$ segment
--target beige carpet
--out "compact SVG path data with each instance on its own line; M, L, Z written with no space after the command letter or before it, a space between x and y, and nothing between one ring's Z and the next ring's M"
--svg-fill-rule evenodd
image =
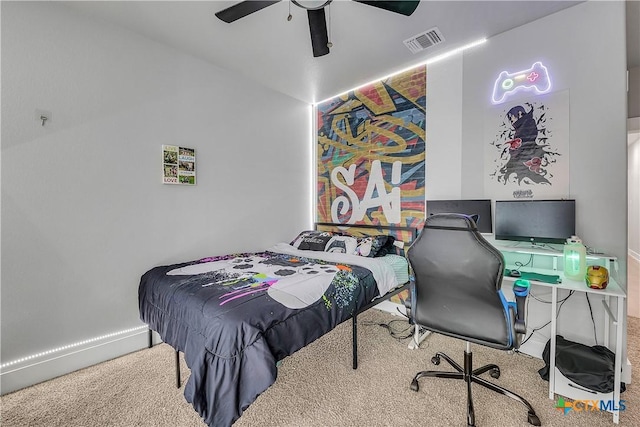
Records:
M464 342L436 335L427 339L420 350L407 350L407 340L396 340L382 327L368 323L383 323L399 318L376 310L370 310L359 317L359 369L351 369L351 322L346 322L330 333L283 361L277 381L248 408L235 426L239 427L260 426L466 426L466 404L465 385L462 381L426 378L421 380L419 393L411 391L408 386L414 374L421 369L434 369L429 360L436 351L444 351L462 364ZM204 426L182 394L183 390L175 387L173 349L162 344L1 397L3 427L24 426ZM503 375L495 382L522 395L533 405L544 426L613 426L610 413L580 413L572 411L565 416L548 397L548 383L540 379L537 370L544 365L541 360L518 354L511 354L473 345L474 367L487 363L498 363ZM526 409L520 404L475 385L473 387L477 426L527 426ZM622 426L640 426L640 385L633 383L622 396L627 408L620 416ZM640 319L629 318L629 357L636 371L640 365ZM187 377L188 371L183 361L183 378ZM448 369L444 362L437 369Z

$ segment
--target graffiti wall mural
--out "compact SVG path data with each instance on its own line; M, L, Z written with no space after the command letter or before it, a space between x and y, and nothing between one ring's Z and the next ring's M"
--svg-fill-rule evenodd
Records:
M408 226L421 228L424 220L425 204L425 145L426 67L422 66L350 92L342 96L334 98L317 106L317 196L317 221L329 223Z

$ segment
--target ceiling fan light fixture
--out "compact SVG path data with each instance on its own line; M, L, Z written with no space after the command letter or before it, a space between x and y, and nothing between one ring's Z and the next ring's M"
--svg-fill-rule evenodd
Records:
M301 8L308 10L316 10L321 9L330 4L334 0L291 0L292 3Z

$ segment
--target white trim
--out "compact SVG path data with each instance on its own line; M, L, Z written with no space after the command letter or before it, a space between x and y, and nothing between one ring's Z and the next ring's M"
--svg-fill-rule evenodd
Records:
M405 311L405 307L401 304L395 303L388 300L385 300L376 305L374 308L378 309L397 316L401 316Z
M3 366L3 371L0 375L0 394L4 394L24 388L65 374L137 351L149 347L149 329L145 326L138 328L134 328L130 334L109 334L110 340L98 343L102 337L84 341L84 345L67 346L66 349L74 348L70 352L58 354L51 352L46 354L47 358L43 356L24 358L19 362L11 362ZM6 370L8 366L12 366L11 370Z
M11 361L0 365L0 370L4 370L10 366L19 364L63 351L78 347L86 346L88 344L108 339L116 336L123 335L142 329L149 330L146 325L140 326L96 337L71 344L59 347L35 354Z
M317 137L317 109L316 105L310 104L310 125L311 129L310 144L310 184L310 196L311 200L309 202L311 211L310 212L310 222L309 229L314 229L314 226L317 221L317 148L318 144Z

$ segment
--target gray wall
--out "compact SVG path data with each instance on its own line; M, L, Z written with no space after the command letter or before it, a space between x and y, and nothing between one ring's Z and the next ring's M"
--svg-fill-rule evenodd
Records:
M628 103L628 117L631 118L640 116L640 67L635 67L628 70L629 74L628 78L629 80Z
M618 271L613 273L622 287L626 288L627 234L626 56L624 38L624 2L586 2L491 38L484 44L465 52L462 57L428 66L427 145L427 196L437 194L439 198L465 198L492 197L484 193L484 160L485 111L492 107L490 100L493 83L501 71L527 68L535 61L542 60L552 73L553 91L569 90L570 197L577 200L577 232L589 246L618 257ZM568 338L593 345L593 328L585 295L577 295L563 306L558 329ZM459 140L456 127L452 126L452 136L448 138L444 122L434 119L435 101L431 92L432 78L440 85L453 88L454 97L446 103L451 117L458 118L462 132ZM549 320L548 305L532 300L529 306L529 323L531 327L541 326ZM454 183L456 171L461 171L460 190L446 181L447 195L433 189L447 179L446 170L451 171ZM601 345L603 335L601 303L592 302ZM456 61L461 61L463 71L461 84L455 70ZM593 28L604 29L595 40L590 34ZM537 296L550 300L550 294L539 288ZM547 337L535 336L543 346ZM462 94L459 101L457 87L462 84Z
M50 349L141 325L138 314L137 291L140 276L152 266L226 253L264 249L280 241L287 241L311 225L310 192L310 105L253 84L209 64L115 26L93 21L56 2L2 2L2 186L1 359L4 363ZM181 145L197 149L197 185L193 187L162 185L161 144ZM35 109L50 110L53 118L43 127L35 118Z
M640 262L640 117L636 117L628 120L628 236L629 240L628 243L629 255ZM630 291L632 286L640 287L640 283L629 283Z
M626 165L626 63L624 23L624 2L586 2L492 38L482 49L476 49L464 55L463 130L463 195L474 191L483 184L482 169L477 167L477 158L483 158L483 145L478 143L483 133L483 112L490 107L486 82L492 82L500 71L537 60L544 61L552 75L553 91L568 90L570 100L569 135L569 171L570 181L569 196L577 200L577 232L588 245L625 260L627 250L626 219ZM589 43L582 43L596 26L607 29L606 33ZM627 272L622 269L620 276L624 278Z
M79 17L58 4L9 4L2 2L2 362L58 346L137 325L137 286L140 275L150 266L230 251L261 249L309 225L311 143L308 106L235 78L219 69L125 31ZM620 257L619 281L626 286L626 116L623 7L620 2L587 2L490 39L486 44L428 68L427 198L484 197L483 178L477 159L483 159L483 119L493 82L498 72L542 58L554 74L555 90L570 90L571 196L578 200L578 230L588 244ZM160 145L182 144L196 148L198 156L198 185L193 188L160 185ZM585 300L574 299L563 306L560 328L571 318L568 338L588 340L592 333ZM53 111L53 120L43 128L33 118L36 107ZM532 321L548 320L547 307L531 305ZM592 38L591 28L602 28L597 39ZM596 195L597 207L589 203Z
M630 253L635 259L640 260L640 141L638 137L640 134L640 67L636 67L629 70L628 107L628 137L630 144L628 148L628 164L629 176L628 180L629 212L629 227L628 232L629 240L628 244Z
M425 196L427 201L432 200L460 199L462 188L462 131L463 67L463 54L461 53L442 61L427 66L427 93L426 116L427 125L426 148L426 183ZM476 198L482 198L482 194L478 194ZM475 49L482 49L481 46Z

